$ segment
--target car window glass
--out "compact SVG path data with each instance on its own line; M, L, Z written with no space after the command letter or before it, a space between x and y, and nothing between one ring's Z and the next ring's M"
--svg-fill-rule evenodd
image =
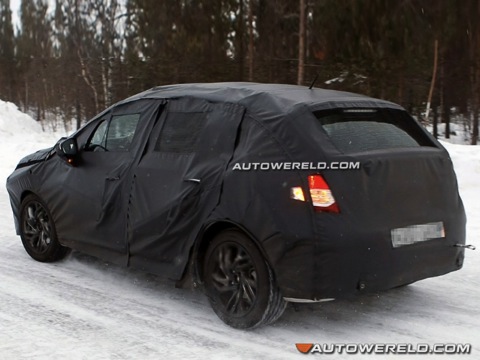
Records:
M106 141L106 147L108 151L128 151L132 142L137 126L140 116L140 114L128 114L124 115L113 116L110 122L107 134Z
M119 115L113 116L109 122L105 120L98 126L86 147L86 151L112 151L117 152L124 151L128 151L132 142L140 116L140 114L126 114L124 115Z
M325 131L335 146L342 152L346 154L384 149L403 148L407 148L423 146L433 146L423 133L417 124L410 118L406 112L394 110L380 109L346 109L342 110L332 110L313 112L321 123Z
M155 146L155 151L163 152L184 153L190 153L195 152L197 141L205 123L206 117L206 113L194 112L190 113L178 112L172 112L168 114Z
M105 148L106 140L107 128L108 122L104 119L97 128L94 133L91 139L88 143L86 147L86 150L88 150L92 151L99 147L104 148Z

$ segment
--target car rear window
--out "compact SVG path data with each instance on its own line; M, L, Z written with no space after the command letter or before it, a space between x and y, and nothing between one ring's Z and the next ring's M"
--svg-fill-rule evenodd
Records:
M424 146L435 146L415 121L404 111L389 109L338 109L334 110L325 110L313 112L321 124L323 128L331 140L338 150L346 154L376 150L398 148L408 148Z

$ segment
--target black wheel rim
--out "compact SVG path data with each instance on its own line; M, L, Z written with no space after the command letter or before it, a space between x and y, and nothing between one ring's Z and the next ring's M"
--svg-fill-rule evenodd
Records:
M257 296L257 272L250 256L246 250L238 244L234 243L222 243L214 251L211 258L213 264L211 274L212 285L216 293L216 297L228 314L236 316L242 316L249 312L255 304Z
M24 239L32 250L40 254L47 251L52 241L52 228L49 215L43 205L37 201L33 201L28 203L24 209L22 229Z

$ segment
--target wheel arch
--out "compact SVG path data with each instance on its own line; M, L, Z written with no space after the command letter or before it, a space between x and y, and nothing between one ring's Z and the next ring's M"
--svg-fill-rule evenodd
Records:
M14 220L15 230L17 235L20 235L20 217L21 207L24 200L27 196L32 195L38 196L37 194L30 190L23 190L20 195L20 196L15 198L13 197L10 198L12 207Z
M40 198L40 196L34 192L30 190L24 190L21 194L20 198L20 202L19 206L21 206L21 204L27 196L32 195L34 195Z

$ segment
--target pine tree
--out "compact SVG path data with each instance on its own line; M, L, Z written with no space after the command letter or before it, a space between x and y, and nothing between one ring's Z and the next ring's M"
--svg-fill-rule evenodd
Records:
M50 61L52 57L52 31L50 22L48 20L48 3L41 0L22 0L20 8L20 19L21 23L20 30L17 37L17 48L19 71L22 77L23 91L23 101L25 108L30 107L30 110L35 111L37 121L42 121L45 117L45 111L52 99L49 93L47 81L49 77L50 67Z
M5 100L16 101L14 92L15 82L15 71L14 34L12 22L12 15L10 7L10 0L0 0L0 97Z

